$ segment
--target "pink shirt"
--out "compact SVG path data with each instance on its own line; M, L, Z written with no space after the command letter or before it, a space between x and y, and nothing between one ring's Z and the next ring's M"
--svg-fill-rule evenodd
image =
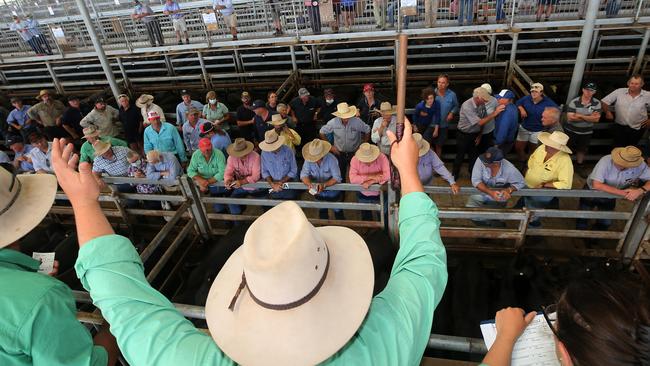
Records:
M360 161L355 157L351 159L349 175L350 183L355 184L361 184L370 178L368 176L379 174L383 175L382 176L378 184L385 184L390 178L390 168L388 158L382 153L380 153L379 157L374 161L370 163L364 163ZM362 191L362 194L366 196L377 196L381 193L378 191Z
M224 175L224 182L230 182L235 180L246 179L247 183L255 183L260 180L261 175L260 166L260 157L258 153L253 151L242 158L231 156L228 157ZM256 190L253 188L243 188L247 190Z

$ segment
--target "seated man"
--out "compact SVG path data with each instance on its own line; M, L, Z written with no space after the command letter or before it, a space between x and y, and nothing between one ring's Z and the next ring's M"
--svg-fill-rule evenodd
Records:
M103 173L110 177L127 177L130 166L127 156L130 149L126 147L118 146L112 146L110 142L98 141L93 146L95 150L95 157L93 161L93 165L92 170L99 186L103 188L106 187L106 183L101 179ZM136 190L128 183L115 184L118 191L124 193L131 193Z
M30 142L34 148L29 153L29 157L33 165L34 171L38 174L43 174L54 173L51 164L51 143L46 140L45 136L39 133L32 133L30 136Z
M13 166L19 172L23 172L27 173L34 172L34 168L30 157L30 153L33 148L31 144L24 144L23 139L21 135L9 135L6 139L6 143L9 148L14 152L14 158L12 162Z
M397 120L395 115L397 111L389 102L382 102L379 111L382 115L374 121L371 132L371 138L372 142L378 145L382 153L388 155L390 152L390 143L386 132L390 130L395 134Z
M110 142L111 146L120 146L127 147L127 142L123 140L114 137L108 136L101 136L96 126L91 125L83 129L83 138L87 141L83 143L80 149L80 155L79 162L87 162L91 163L94 159L94 150L93 145L96 141L100 140L104 142Z
M200 118L200 111L195 108L190 108L186 114L187 121L182 125L182 130L183 140L186 148L190 156L198 149L198 143L200 138L201 128L204 124L211 124L211 122L205 119Z
M570 155L571 151L567 146L569 137L561 131L555 131L552 133L544 132L540 132L538 138L542 145L539 146L530 157L528 161L528 169L525 176L525 183L530 188L568 189L572 189L573 173L573 167ZM557 202L557 198L550 196L527 196L525 199L525 205L530 208L539 209L550 207L553 202ZM538 217L530 221L531 227L538 227L542 225Z
M414 133L413 136L418 146L419 153L418 168L418 174L423 185L427 185L431 184L433 180L434 172L440 176L449 183L453 194L457 194L460 190L459 185L455 182L454 178L446 168L444 164L433 150L431 150L429 142L424 139L420 133Z
M525 187L524 178L514 165L504 158L503 152L496 146L488 148L485 153L481 154L474 164L471 178L473 186L483 193L469 196L466 207L479 208L483 207L492 208L505 208L512 193ZM505 222L492 220L488 224L494 226L504 226ZM473 220L476 224L481 225L485 224L485 220Z
M292 150L284 144L284 138L280 136L273 130L265 132L265 140L259 143L259 147L262 151L261 156L261 177L272 186L269 192L269 197L273 199L295 199L298 193L294 190L283 188L283 184L296 179L297 175L297 165L295 156Z
M632 145L622 148L614 148L610 154L601 158L587 179L587 185L589 189L593 189L619 196L630 201L634 201L642 197L650 188L650 169L645 163L641 151ZM610 198L586 198L580 198L579 205L580 210L590 210L597 209L601 211L614 211L616 204L616 199ZM597 230L607 230L611 224L611 219L598 219L592 229ZM577 219L575 228L585 231L588 227L588 219Z
M326 188L342 182L342 178L336 157L329 152L331 148L331 144L325 140L315 139L302 147L302 155L305 160L300 175L300 179L308 188L310 194L314 195L316 200L329 201L340 201L342 192L334 190L325 190ZM344 220L344 215L342 209L333 209L336 220ZM328 219L328 210L324 208L319 208L319 219Z
M237 138L234 143L227 147L228 156L224 176L224 183L227 189L232 190L230 197L235 198L243 198L249 195L256 196L260 196L264 195L264 189L259 189L242 187L243 185L259 181L261 176L260 157L258 153L254 151L254 144L242 138ZM234 215L240 215L242 212L242 205L228 205L230 213Z
M127 154L127 159L130 165L128 171L128 177L137 178L147 178L146 174L147 170L147 162L136 152L130 149ZM135 189L137 193L144 194L150 194L159 193L162 191L159 185L153 184L135 184ZM146 209L160 209L162 204L163 207L169 205L168 201L162 202L146 200L143 200L143 204Z
M211 141L214 149L219 149L222 153L226 154L227 147L232 143L229 134L224 130L220 127L215 125L212 123L203 123L200 128L201 131L200 136L202 138L209 138Z
M276 365L299 364L350 365L415 365L419 363L430 335L434 310L441 298L447 281L445 249L440 239L436 205L424 194L416 172L417 150L411 136L411 126L407 121L403 139L393 145L391 156L401 175L400 228L399 250L386 288L372 300L373 269L366 245L357 234L346 228L314 228L299 208L292 202L282 203L256 220L246 234L242 248L232 255L213 283L206 305L206 312L210 334L198 330L174 308L173 304L147 282L141 259L128 239L114 234L97 201L97 189L86 164L82 164L79 174L65 164L72 148L56 144L55 164L60 184L69 196L76 213L80 250L76 267L78 276L118 338L124 357L130 365L141 365L156 360L157 365L214 365L255 364ZM292 308L280 311L268 308L286 304ZM277 299L268 296L285 293ZM241 281L245 270L246 282ZM299 303L287 304L301 298Z
M385 184L390 178L390 168L388 158L382 154L377 146L366 143L362 143L352 159L350 165L350 171L349 175L350 183L362 185L365 189L374 184ZM380 191L362 191L357 193L358 202L365 203L376 203L380 202ZM371 211L361 210L362 220L371 221L373 216ZM385 203L384 212L387 213L387 207Z
M210 139L206 138L202 138L199 142L199 150L195 151L192 156L187 171L187 175L192 179L202 193L209 193L214 196L223 196L226 192L225 188L216 186L214 184L224 179L225 165L225 157L221 151L213 148ZM213 208L215 212L220 213L225 210L225 206L221 204L214 204Z
M160 180L162 184L169 186L176 185L178 177L180 177L183 173L182 168L178 160L174 154L167 152L160 152L157 150L151 150L146 155L147 163L146 174L146 178L152 180Z
M278 135L283 137L286 145L291 148L294 153L297 146L301 145L301 136L294 130L288 127L286 123L287 119L282 117L280 114L273 114L271 117L271 121L267 123L273 126L274 130Z

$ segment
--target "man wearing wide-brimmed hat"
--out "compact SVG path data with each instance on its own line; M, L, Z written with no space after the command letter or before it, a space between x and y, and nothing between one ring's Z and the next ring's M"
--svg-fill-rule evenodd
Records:
M295 148L301 144L301 136L294 130L288 127L287 123L287 118L283 118L280 114L275 114L271 116L271 120L268 122L274 129L276 133L280 136L284 137L285 145L289 146L295 153Z
M449 183L451 190L453 194L459 194L460 188L454 179L454 178L434 151L430 148L430 144L418 133L414 133L413 136L418 146L419 151L418 170L418 174L423 185L431 185L434 177L434 172Z
M57 181L53 175L17 175L1 166L0 171L0 253L0 300L2 332L0 339L0 357L3 365L101 365L114 364L118 354L117 345L106 329L95 336L95 346L90 333L77 321L75 303L70 289L63 283L46 274L38 273L40 262L20 252L20 240L41 222L52 206L57 189ZM58 264L55 260L52 276L56 274Z
M336 116L320 129L320 138L323 140L328 140L326 135L333 134L334 139L331 151L338 159L342 175L346 175L350 161L361 144L368 141L370 136L370 127L357 116L358 112L357 107L348 105L344 102L337 105L337 111L332 114Z
M569 138L565 133L558 131L554 131L553 133L541 132L538 137L541 144L530 157L528 161L528 169L525 176L526 185L530 188L571 189L573 180L573 166L570 155L572 152L567 146ZM533 208L545 208L557 201L554 197L528 196L525 199L526 206ZM540 225L539 219L531 220L531 226L536 227Z
M587 187L619 196L629 201L635 201L645 195L650 189L650 169L644 160L642 153L636 146L613 148L612 153L601 158L587 179ZM616 199L604 198L580 198L580 210L614 211L616 204ZM611 219L598 219L592 229L597 230L607 230L611 224ZM576 228L580 230L587 230L589 220L579 218L576 223Z
M96 126L91 125L83 129L83 134L82 138L86 140L81 146L80 151L80 156L79 161L92 163L94 159L94 155L95 151L93 145L95 142L100 140L105 142L109 142L113 146L118 146L127 147L127 142L123 140L114 137L106 136L101 136Z
M386 131L391 131L396 134L396 124L397 120L395 115L397 114L396 106L390 104L390 102L383 102L380 106L379 110L375 110L382 115L374 121L372 128L371 138L374 143L379 146L381 152L387 155L390 153L390 142L386 133Z
M342 179L337 159L330 152L331 144L325 140L315 139L302 147L302 155L305 160L300 173L300 179L308 188L310 194L314 195L315 199L325 201L340 201L342 191L330 190L325 189L343 181ZM339 220L344 220L343 209L334 209L335 218ZM328 219L328 210L322 208L318 210L320 219Z
M27 112L27 116L42 126L44 134L50 139L54 138L67 137L67 133L61 126L61 120L65 107L62 102L53 98L53 97L48 90L41 90L35 98L41 101L30 108Z
M234 142L227 147L228 158L224 175L224 183L227 188L232 190L231 197L236 198L243 198L249 195L258 196L265 194L264 189L259 189L243 187L246 184L259 182L261 175L260 156L254 149L254 144L242 138L236 138ZM241 205L229 205L229 210L231 214L237 215L241 214L243 210Z
M98 140L93 144L94 152L94 157L92 169L94 175L98 183L102 187L106 186L101 176L104 174L110 177L127 177L130 164L128 157L129 148L121 146L112 146L110 142ZM119 192L128 193L135 191L134 187L127 183L115 185Z
M349 175L350 183L362 185L365 189L374 184L385 184L390 178L390 167L388 159L379 149L377 146L367 143L363 143L357 151L351 161ZM362 191L357 193L358 201L362 203L379 203L381 191ZM363 220L372 220L372 211L361 211ZM386 206L383 211L386 212Z
M290 148L284 144L284 138L276 133L274 129L266 132L264 141L259 143L259 147L262 151L261 156L261 177L271 185L270 198L277 199L294 199L297 194L295 190L283 189L283 184L296 179L298 174L297 164L294 152Z
M447 279L445 250L440 237L436 206L424 192L416 173L417 148L412 138L410 124L406 121L403 140L393 144L391 156L401 175L401 196L399 213L400 247L387 287L372 300L373 280L372 262L365 243L354 231L341 227L313 227L295 202L283 202L257 219L248 230L241 246L225 264L212 285L206 304L206 314L210 335L198 330L161 294L151 287L145 277L141 260L129 239L116 235L99 207L97 187L83 183L90 180L88 168L82 163L79 174L65 163L72 148L55 147L55 164L60 184L69 196L75 211L81 249L76 267L78 276L118 338L125 358L132 365L146 364L155 358L157 366L186 365L316 365L418 365L428 341L435 307L442 297Z
M146 127L150 122L148 119L148 114L153 111L157 113L159 117L162 122L167 122L163 111L161 107L154 103L153 104L154 98L151 94L143 94L136 100L135 105L141 110L141 114L144 122L143 122Z

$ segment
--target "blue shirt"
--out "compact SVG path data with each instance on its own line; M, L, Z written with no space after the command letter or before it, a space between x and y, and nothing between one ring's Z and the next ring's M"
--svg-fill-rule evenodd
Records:
M203 109L203 104L197 101L191 100L190 105L191 106L187 106L184 102L179 103L176 108L176 114L177 118L176 120L176 124L182 126L187 120L186 114L190 107L194 107L196 109L200 111Z
M173 1L171 5L165 3L165 5L163 9L163 13L165 11L175 11L180 10L180 7L176 1ZM183 17L184 16L183 14L179 12L179 13L170 14L171 19L179 19Z
M200 134L201 126L206 123L211 123L204 119L198 119L198 120L193 128L188 121L182 125L183 141L190 155L197 150L200 138Z
M313 183L323 183L333 178L339 183L343 180L342 179L338 161L332 153L329 153L324 156L319 164L315 162L305 161L301 170L300 177L301 179L308 177Z
M166 122L161 122L161 127L159 132L154 131L153 124L147 127L144 132L144 149L145 153L155 149L161 152L171 152L177 154L179 157L181 162L185 162L187 159L183 142L177 129L172 125Z
M476 187L482 182L488 187L497 189L510 187L511 186L519 190L525 187L524 177L522 175L516 167L506 159L501 160L500 167L495 177L491 177L491 169L488 167L478 158L475 162L472 171L471 181L473 186ZM483 193L481 194L485 197L491 199L487 194Z
M27 161L21 161L20 164L20 170L23 172L35 171L32 163ZM16 152L14 156L14 159L25 155L29 155L30 152L33 148L33 146L29 144L25 144L22 152Z
M444 97L439 95L438 94L438 88L435 89L436 93L435 100L438 102L440 110L440 117L439 119L441 128L448 128L449 124L447 120L447 117L450 112L458 115L459 105L456 94L451 89L447 89Z
M546 107L558 107L556 103L543 94L541 101L537 103L533 103L532 96L528 95L523 97L516 102L516 105L524 108L527 113L527 117L522 120L522 127L531 132L539 132L543 130L541 119L542 113Z
M282 145L279 149L273 152L262 151L261 156L261 174L263 179L271 177L273 181L279 181L286 177L295 179L297 175L297 163L293 151L287 145Z
M650 169L645 162L636 167L620 170L614 165L611 154L605 156L600 159L587 179L587 183L590 188L593 189L593 181L595 180L618 189L625 189L634 186L641 185L640 181L646 181L650 180Z
M454 177L451 174L446 168L440 158L431 149L428 152L419 158L417 167L418 171L419 178L423 185L426 185L430 183L433 177L433 173L434 171L438 174L451 185L455 183Z
M17 124L22 127L23 127L25 123L29 118L28 114L27 116L27 112L31 107L31 105L23 105L23 107L19 110L15 108L10 112L6 120L8 124Z
M440 125L440 106L439 101L435 100L431 107L427 107L424 101L419 102L415 107L415 111L413 115L413 120L416 125L424 132L428 126ZM421 113L424 112L428 115L426 116L422 116Z
M215 133L211 138L211 142L214 149L222 150L221 151L225 154L223 155L227 155L226 149L232 142L230 137L228 133L224 131L224 134L222 135Z
M495 144L498 145L506 143L514 142L517 133L519 116L517 107L514 104L510 103L505 106L505 110L495 117L495 127L494 134Z
M182 168L176 156L172 153L164 152L160 152L160 160L157 164L148 163L146 170L146 178L152 180L160 180L161 176L160 172L166 171L170 174L162 180L169 184L174 184L177 178L183 173Z

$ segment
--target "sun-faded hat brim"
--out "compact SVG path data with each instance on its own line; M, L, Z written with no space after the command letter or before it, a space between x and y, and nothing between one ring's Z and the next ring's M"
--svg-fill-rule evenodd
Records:
M551 134L547 132L541 132L538 136L538 140L543 144L564 152L569 153L567 154L572 154L572 152L570 148L565 145L563 145L551 139Z
M371 163L378 159L381 154L381 152L379 148L375 145L370 145L372 154L368 156L362 154L359 149L355 154L355 156L360 162L365 163Z
M316 162L325 156L330 152L332 144L327 141L322 140L323 147L323 151L320 154L314 155L309 152L309 148L311 143L305 144L302 149L302 155L304 159L305 160L311 162Z
M254 144L253 143L249 141L245 141L246 147L244 150L238 151L235 150L235 145L234 143L229 145L226 149L227 152L229 156L232 156L240 158L245 156L252 152L254 148Z
M206 318L212 337L220 349L237 363L244 365L315 365L327 359L341 349L355 334L365 318L371 302L374 283L374 274L372 260L364 240L352 229L341 227L318 227L317 231L323 238L329 250L330 264L326 279L317 294L305 304L289 310L270 310L262 307L253 301L247 289L242 291L232 312L228 307L241 281L243 268L243 246L235 251L220 271L212 285L206 302Z
M271 152L276 150L282 146L284 144L285 140L284 136L278 136L278 140L273 143L270 144L265 141L263 141L259 143L259 147L262 151Z
M424 139L422 139L420 143L421 145L422 146L418 146L419 150L418 153L419 157L421 157L425 155L430 149L430 145L429 142Z
M354 117L355 116L356 116L358 110L356 106L349 106L349 108L348 112L344 113L338 112L339 111L332 112L332 116L333 115L337 117L345 119Z
M0 249L15 242L27 234L42 221L49 211L54 201L57 188L57 181L55 176L50 174L23 174L18 175L16 179L20 181L21 186L21 190L16 200L7 211L0 215L0 230L2 234L0 237Z
M285 124L287 120L287 118L285 118L283 119L274 121L272 120L267 123L274 126L279 126Z
M611 154L612 161L616 164L625 168L632 168L640 166L644 161L643 155L638 156L636 160L626 160L621 153L626 149L623 147L619 148L614 148Z
M89 134L85 135L82 136L82 139L86 139L90 137L99 137L100 135L99 131L97 130Z

